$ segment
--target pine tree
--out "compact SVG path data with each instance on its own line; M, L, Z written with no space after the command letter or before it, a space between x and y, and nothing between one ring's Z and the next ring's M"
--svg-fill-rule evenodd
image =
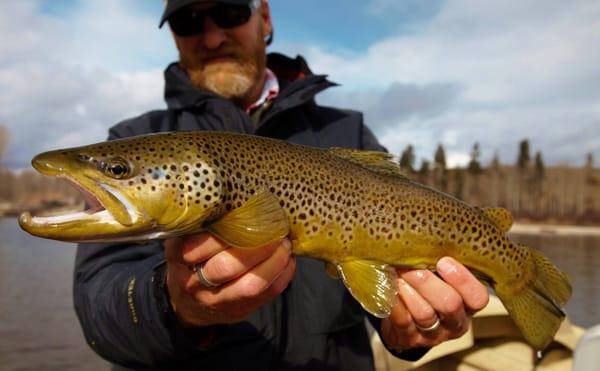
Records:
M589 152L586 156L586 163L585 167L588 169L593 169L594 165L594 160L593 153Z
M534 169L535 169L534 177L536 181L540 181L544 178L545 172L545 167L541 151L537 151L535 155L534 161L535 165Z
M430 163L428 160L424 159L423 159L418 173L424 177L428 176L430 172Z
M482 171L481 165L479 161L479 158L481 154L480 148L478 143L476 141L473 146L472 150L470 154L470 160L468 166L468 170L470 174L475 175L479 175Z
M524 170L529 167L530 159L530 151L529 140L525 139L520 142L519 147L519 152L518 156L517 165L519 169Z
M497 170L496 171L500 169L500 161L498 151L496 151L495 150L494 155L490 164L490 166L493 170Z
M400 167L405 170L410 172L414 172L414 164L415 160L414 153L414 148L412 145L408 145L404 151L402 152L400 160Z
M446 158L445 151L442 145L443 144L438 144L434 157L435 165L436 168L440 168L441 169L446 170Z
M446 157L444 149L442 144L438 144L434 157L434 169L435 173L434 180L436 186L445 191L447 187L448 183L448 177L446 165Z

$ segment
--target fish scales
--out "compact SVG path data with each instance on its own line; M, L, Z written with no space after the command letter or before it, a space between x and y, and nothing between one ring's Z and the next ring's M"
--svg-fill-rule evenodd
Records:
M571 288L565 275L535 250L511 242L505 235L512 223L512 216L505 209L473 207L448 195L409 180L403 176L387 154L339 149L318 149L260 137L220 132L180 132L142 136L38 155L33 161L33 166L44 174L67 177L86 190L94 212L67 216L43 218L24 214L19 221L24 229L39 236L70 241L113 241L163 238L206 230L215 234L233 247L255 248L289 235L295 254L324 260L335 269L329 271L340 276L354 297L373 315L386 317L396 301L397 284L394 267L416 267L432 269L442 256L452 256L469 268L480 278L493 286L528 341L540 350L548 344L564 316L561 309L570 295Z
M180 153L192 153L200 149L211 168L221 170L219 175L225 188L221 196L225 211L240 206L259 189L268 189L278 197L290 220L295 253L332 261L338 261L350 258L362 258L397 265L433 267L438 259L446 255L457 255L454 251L464 242L471 244L472 255L468 250L456 251L463 261L476 256L470 262L482 272L490 276L490 269L499 269L494 262L498 258L506 268L503 274L517 278L521 261L514 258L517 251L509 249L509 241L498 233L495 226L485 219L485 215L473 211L472 207L452 198L440 196L431 190L400 178L378 174L334 156L323 150L294 146L279 141L249 140L245 137L231 137L227 135L214 135L214 139L206 141L192 137ZM202 163L191 160L187 164L189 170L185 179L193 179L193 170ZM489 255L490 264L478 264L481 256ZM185 186L196 191L198 184ZM205 194L202 186L195 196Z

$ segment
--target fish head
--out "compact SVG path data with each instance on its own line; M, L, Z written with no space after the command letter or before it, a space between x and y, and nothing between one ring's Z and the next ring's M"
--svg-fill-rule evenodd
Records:
M32 161L32 166L42 174L66 179L82 192L87 206L86 211L48 216L34 216L26 212L20 216L19 223L23 229L34 235L46 238L75 242L121 241L171 237L199 230L203 222L219 204L221 191L217 172L204 161L196 158L192 162L188 151L180 143L170 142L170 136L146 136L100 143L94 145L47 152L37 155Z

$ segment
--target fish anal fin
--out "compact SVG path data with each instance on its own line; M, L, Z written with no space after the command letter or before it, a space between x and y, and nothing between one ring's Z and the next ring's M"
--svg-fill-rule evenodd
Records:
M334 155L361 166L372 171L383 174L397 177L408 180L407 176L403 172L395 156L387 152L375 151L367 151L354 149L333 147L328 150Z
M398 291L396 270L392 266L374 261L360 260L353 260L339 263L338 267L345 285L353 296L363 307L367 311L373 315L380 318L387 318L391 313L392 307L398 303L398 299L397 295Z
M283 208L280 206L279 199L269 191L264 190L258 192L251 197L239 207L232 210L219 219L207 226L207 230L214 234L231 246L242 248L254 248L267 245L282 239L289 234L290 227L288 218Z
M480 209L485 216L495 225L503 231L501 232L507 233L513 225L513 217L510 211L504 208L500 207L484 207Z

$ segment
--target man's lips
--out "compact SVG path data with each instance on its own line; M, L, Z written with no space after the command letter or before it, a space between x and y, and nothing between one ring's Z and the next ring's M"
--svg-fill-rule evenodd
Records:
M203 58L202 62L206 65L214 63L219 63L235 61L237 59L232 55L217 55L219 56L214 56Z

